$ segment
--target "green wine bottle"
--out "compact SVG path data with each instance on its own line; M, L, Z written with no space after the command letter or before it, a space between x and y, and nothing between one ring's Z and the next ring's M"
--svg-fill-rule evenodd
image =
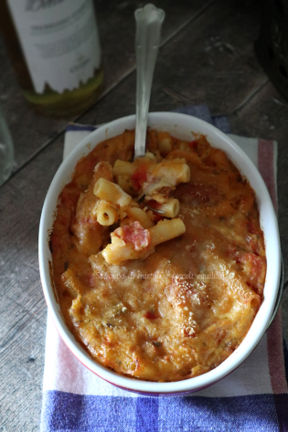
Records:
M96 101L100 93L103 81L103 73L101 65L101 50L95 13L92 0L2 0L0 4L0 24L10 58L15 70L25 98L40 112L46 115L59 116L70 116L80 113Z

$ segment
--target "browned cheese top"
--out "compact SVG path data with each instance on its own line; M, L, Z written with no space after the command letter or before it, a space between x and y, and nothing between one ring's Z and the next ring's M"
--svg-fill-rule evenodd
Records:
M262 301L266 270L265 249L254 192L223 151L211 147L203 135L190 142L181 141L164 132L148 130L147 147L157 161L184 160L190 169L190 180L172 187L162 186L161 192L168 199L172 197L180 202L179 218L185 223L185 233L149 249L149 253L117 264L107 262L102 252L110 242L110 233L131 220L125 212L123 221L110 226L104 226L98 223L93 212L99 199L93 191L100 177L116 183L113 167L116 160L133 161L134 131L129 131L101 143L77 164L71 182L65 186L59 197L57 213L50 242L53 260L52 266L55 289L66 323L77 339L97 362L121 374L153 381L175 381L202 374L216 367L234 351L244 338ZM139 208L145 211L154 225L164 217L157 212L157 200L144 200L139 191L148 178L145 166L140 164L125 187Z

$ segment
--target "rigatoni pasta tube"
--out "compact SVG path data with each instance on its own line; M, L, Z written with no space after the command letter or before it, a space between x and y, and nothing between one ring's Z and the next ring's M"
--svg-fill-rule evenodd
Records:
M117 182L118 184L122 189L123 190L129 194L132 195L134 191L133 186L131 180L131 176L123 175L118 175L117 178Z
M164 202L160 204L157 208L157 209L161 215L162 215L169 218L174 218L178 215L180 208L180 207L178 199L174 198L169 198Z
M114 183L103 178L100 178L95 184L93 192L96 196L102 200L109 201L120 206L121 207L125 207L129 205L132 199L126 192L122 190L120 186Z
M142 209L139 207L128 207L126 210L127 216L131 218L132 219L139 221L141 225L145 228L150 228L153 224L152 220L151 219L147 213Z
M104 200L99 200L96 204L92 212L96 217L97 221L100 225L106 226L110 226L114 224L118 220L119 216L119 212L116 206L109 202Z
M116 160L113 167L113 173L115 176L124 175L131 176L134 172L136 168L134 164L127 161L117 160Z
M168 132L164 132L160 131L157 133L158 137L158 146L161 154L165 154L169 153L172 149L173 140L171 136Z
M152 175L158 178L163 177L169 179L170 182L176 184L183 182L188 182L190 179L190 169L185 160L177 159L172 160L164 160L157 164L152 168Z
M161 220L155 225L149 229L151 237L151 246L155 246L166 241L170 240L183 234L186 230L184 222L179 218L168 220Z
M131 244L125 244L121 239L117 239L108 245L102 250L102 254L106 262L111 265L118 265L125 261L134 259L138 259L141 254L137 251L134 250Z
M118 265L125 261L129 260L133 260L143 258L151 253L154 250L151 248L145 248L138 250L136 250L132 243L127 243L121 238L119 238L114 231L111 235L111 242L102 250L102 254L106 262L111 265Z

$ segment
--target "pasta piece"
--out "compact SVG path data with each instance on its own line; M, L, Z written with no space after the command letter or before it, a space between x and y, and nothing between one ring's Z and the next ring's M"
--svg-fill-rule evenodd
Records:
M105 240L107 235L107 230L96 222L95 217L91 217L91 213L97 201L97 197L94 195L93 190L95 185L100 178L104 178L107 180L113 180L112 167L108 162L103 161L97 163L94 169L91 181L87 189L81 193L78 200L74 219L72 223L71 228L74 234L74 239L76 247L82 253L88 256L94 253L97 253Z
M149 195L150 197L156 193L162 190L172 189L180 183L184 182L188 182L190 179L190 169L188 165L184 159L176 159L172 160L168 159L164 159L159 163L150 166L149 172L147 176L147 181L143 185L143 191L145 195Z
M122 176L120 175L128 176L132 176L135 171L140 167L143 166L147 166L151 164L151 163L155 163L155 156L153 153L147 152L143 157L139 158L137 158L134 162L130 162L121 160L116 160L113 167L113 174L116 176Z
M154 162L155 164L156 159L156 155L151 152L146 152L144 156L140 158L135 160L136 165L139 160L140 163L147 162L149 163Z
M167 160L184 159L185 161L191 165L193 165L198 168L200 165L203 170L203 165L201 160L198 154L194 152L192 152L187 149L184 150L182 146L182 149L176 149L171 151L167 156Z
M175 218L178 214L180 209L180 205L178 199L172 198L170 198L166 200L166 201L159 205L158 209L161 214L166 217L171 218Z
M61 280L67 289L72 298L76 298L79 294L81 294L83 290L80 282L76 276L75 271L74 271L70 268L68 268L61 276Z
M126 213L129 218L139 221L141 225L145 228L150 228L153 224L153 223L150 217L144 210L139 207L129 207L126 209Z
M168 198L168 194L167 194L156 192L157 193L153 193L153 195L147 195L145 196L145 200L147 201L151 200L156 202L158 204L162 204L166 202Z
M179 218L175 218L170 220L161 220L155 225L149 229L151 237L151 246L155 246L166 241L170 240L183 234L186 230L184 222Z
M143 258L149 255L154 250L148 246L150 246L151 239L149 230L145 229L139 222L136 221L118 228L113 232L111 234L111 243L107 245L105 249L102 250L102 254L105 260L109 264L120 264L124 261Z
M110 265L118 265L125 261L133 259L139 259L139 252L135 251L131 244L125 244L125 242L116 236L111 236L112 242L105 247L102 251L102 254L106 262Z
M125 207L129 205L132 199L130 195L123 191L119 185L109 181L101 177L96 183L93 191L96 196L101 199L111 202L120 206L121 207Z
M109 202L104 200L99 200L94 207L92 211L92 215L96 217L97 221L100 225L106 226L110 226L114 224L119 218L119 212L116 206Z
M175 219L159 221L157 224L148 229L144 229L138 222L134 222L131 224L122 226L111 233L111 243L107 245L105 249L102 250L102 254L105 260L109 264L114 264L118 265L125 261L130 260L145 258L151 254L154 250L154 246L166 241L170 240L181 235L185 232L185 226L183 222L180 218L175 218Z
M186 152L187 150L189 153L190 149L190 146L188 142L182 141L184 142L179 142L178 147L179 150L182 151Z
M116 160L113 167L113 174L116 176L131 176L134 172L136 168L134 164L126 161L120 160Z
M185 160L183 159L175 159L173 160L164 160L159 163L153 167L151 173L153 177L159 178L163 177L169 179L169 181L175 185L179 183L186 182L190 181L190 169Z
M90 183L94 184L97 180L98 179L102 177L108 180L112 180L113 178L113 174L112 167L109 162L105 161L99 161L95 166L93 170L93 175L92 182Z
M132 184L131 177L126 175L118 175L117 178L117 182L120 187L127 193L132 196L135 192L134 188Z
M163 194L157 193L150 196L146 195L146 199L148 198L147 206L163 216L170 218L173 218L177 216L179 212L180 208L179 200L175 198L169 198Z
M158 146L160 153L165 155L171 151L172 149L173 140L171 136L168 132L164 132L160 131L157 133L158 137Z

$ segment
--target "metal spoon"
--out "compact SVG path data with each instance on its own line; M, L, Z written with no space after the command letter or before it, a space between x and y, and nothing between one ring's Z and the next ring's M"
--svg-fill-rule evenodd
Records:
M141 8L135 10L136 30L136 68L137 74L136 97L136 128L134 150L134 158L145 155L146 145L146 137L147 121L150 98L153 75L159 46L161 27L166 13L161 9L157 8L152 4L148 4Z

